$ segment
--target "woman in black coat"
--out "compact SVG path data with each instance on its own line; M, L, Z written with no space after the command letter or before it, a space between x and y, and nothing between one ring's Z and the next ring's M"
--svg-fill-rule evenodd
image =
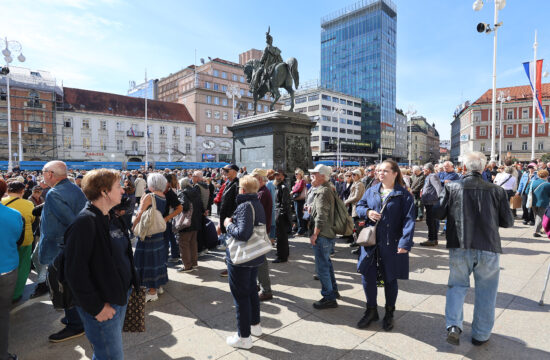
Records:
M178 194L184 213L192 209L191 220L191 226L178 232L178 240L181 258L183 263L182 267L177 270L180 272L189 272L198 269L198 249L197 236L199 228L202 226L202 214L204 213L203 204L199 194L192 186L190 179L186 178L180 179L180 193Z

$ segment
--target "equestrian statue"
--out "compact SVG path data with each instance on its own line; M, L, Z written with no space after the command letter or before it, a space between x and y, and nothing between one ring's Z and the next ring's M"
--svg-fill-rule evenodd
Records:
M278 89L283 88L290 94L291 100L291 106L289 110L293 112L294 106L294 91L292 85L294 83L296 90L299 84L298 61L293 57L289 58L286 62L283 62L280 49L272 45L273 39L270 33L269 26L266 35L266 47L260 60L254 59L248 61L243 68L250 91L253 95L254 107L254 115L256 115L257 105L257 101L263 97L269 92L273 99L269 109L273 112L275 103L280 99L281 95Z

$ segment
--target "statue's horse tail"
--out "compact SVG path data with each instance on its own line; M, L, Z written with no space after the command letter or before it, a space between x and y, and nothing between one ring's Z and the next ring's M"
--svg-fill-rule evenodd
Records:
M298 64L297 59L293 57L292 57L287 60L287 64L289 69L289 71L294 81L295 87L297 90L299 86L299 81Z

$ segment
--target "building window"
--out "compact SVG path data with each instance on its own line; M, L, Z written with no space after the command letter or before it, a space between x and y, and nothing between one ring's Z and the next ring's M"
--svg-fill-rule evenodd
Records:
M219 71L215 69L213 71L213 76L218 77L219 77Z
M512 143L510 142L508 143L507 143L506 147L506 151L511 151L513 150Z
M239 92L241 96L244 96L245 94L245 90L241 89L240 90Z
M528 119L529 117L529 108L522 108L522 118L524 119Z
M189 128L185 128L185 136L187 137L191 136L191 129Z
M522 142L522 150L528 150L527 142Z
M218 83L214 83L213 85L213 89L217 91L219 90L219 84Z
M248 110L253 110L253 103L248 103L247 106Z
M100 146L101 150L106 151L107 149L107 145L106 147L105 141L104 139L100 139Z
M219 134L220 132L220 126L218 125L214 125L214 133Z
M227 73L223 71L222 71L221 75L222 79L227 79Z
M65 118L64 121L64 127L67 128L71 128L72 126L72 118Z
M243 83L245 82L244 76L240 76L239 79L240 82ZM244 93L243 94L244 96Z
M480 130L480 136L485 137L483 136L487 136L487 131L486 127L481 127Z
M191 151L191 144L187 143L185 145L185 150L186 154L190 153Z
M152 141L148 141L148 146L147 144L148 150L148 152L153 152L153 143Z
M138 151L138 142L136 141L132 141L132 150L134 151Z
M206 89L210 89L211 87L211 83L205 81L205 87Z
M0 101L6 101L7 99L7 95L6 90L2 88L1 90L0 88Z
M544 144L543 142L539 142L538 145L538 150L544 150Z
M89 129L90 124L89 123L89 119L83 119L82 122L82 128L85 129Z
M160 142L160 153L165 153L166 151L166 147L165 142Z
M544 125L542 124L538 124L537 128L537 132L540 134L543 134L544 132Z
M107 129L106 121L105 120L101 120L100 123L100 130L102 130L106 131Z
M219 97L214 97L214 103L215 105L219 105L220 101L219 102Z
M212 96L208 95L207 97L206 95L206 102L207 104L211 104L212 102Z
M228 129L227 126L223 126L222 128L222 132L223 134L227 134L228 133Z
M212 131L211 124L206 124L205 127L205 132L207 133L211 133Z
M508 110L507 111L507 119L509 120L513 119L513 111L514 110L510 109Z
M495 114L496 116L496 120L500 120L500 110L496 110Z
M222 105L224 106L228 106L228 99L226 98L222 98Z
M481 112L479 111L475 111L474 114L474 122L480 122L481 120Z
M268 112L269 110L269 109L268 105L264 105L264 112Z
M228 120L228 114L227 112L223 112L222 117L223 120Z
M222 90L223 92L227 92L227 86L226 85L222 85Z
M116 131L122 131L122 126L121 122L117 122L116 125Z
M214 114L214 118L216 119L220 119L220 111L215 111Z
M529 134L529 125L522 125L521 133L524 134Z
M150 137L153 133L152 129L153 131L152 125L148 125L147 128L147 137Z
M39 99L39 96L37 92L33 90L34 91L30 91L29 96L30 100L29 98L28 106L31 107L41 107Z
M174 127L173 130L173 136L179 136L180 134L180 129L178 127Z
M262 105L260 104L257 105L257 110L260 111L262 111Z
M118 139L117 141L116 139L116 147L117 151L122 151L123 149L123 140ZM136 143L137 145L137 142Z
M81 140L83 140L83 148L86 149L90 149L90 139L86 137L85 137Z
M210 109L206 109L206 116L207 118L211 118L212 116L212 111Z
M164 126L160 126L160 135L166 135L166 127Z
M506 126L506 135L513 135L513 126Z
M232 74L232 80L236 82L237 80L238 82L238 76L236 74Z
M64 147L68 149L71 149L72 145L72 138L70 136L66 136L65 138L64 136Z

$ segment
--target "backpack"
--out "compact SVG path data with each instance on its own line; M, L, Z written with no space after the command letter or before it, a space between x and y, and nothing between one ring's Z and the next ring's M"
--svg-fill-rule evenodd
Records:
M337 234L345 236L353 235L353 229L354 225L352 217L349 214L346 207L343 202L336 194L334 191L331 191L333 195L335 204L334 209L334 216L333 231Z

